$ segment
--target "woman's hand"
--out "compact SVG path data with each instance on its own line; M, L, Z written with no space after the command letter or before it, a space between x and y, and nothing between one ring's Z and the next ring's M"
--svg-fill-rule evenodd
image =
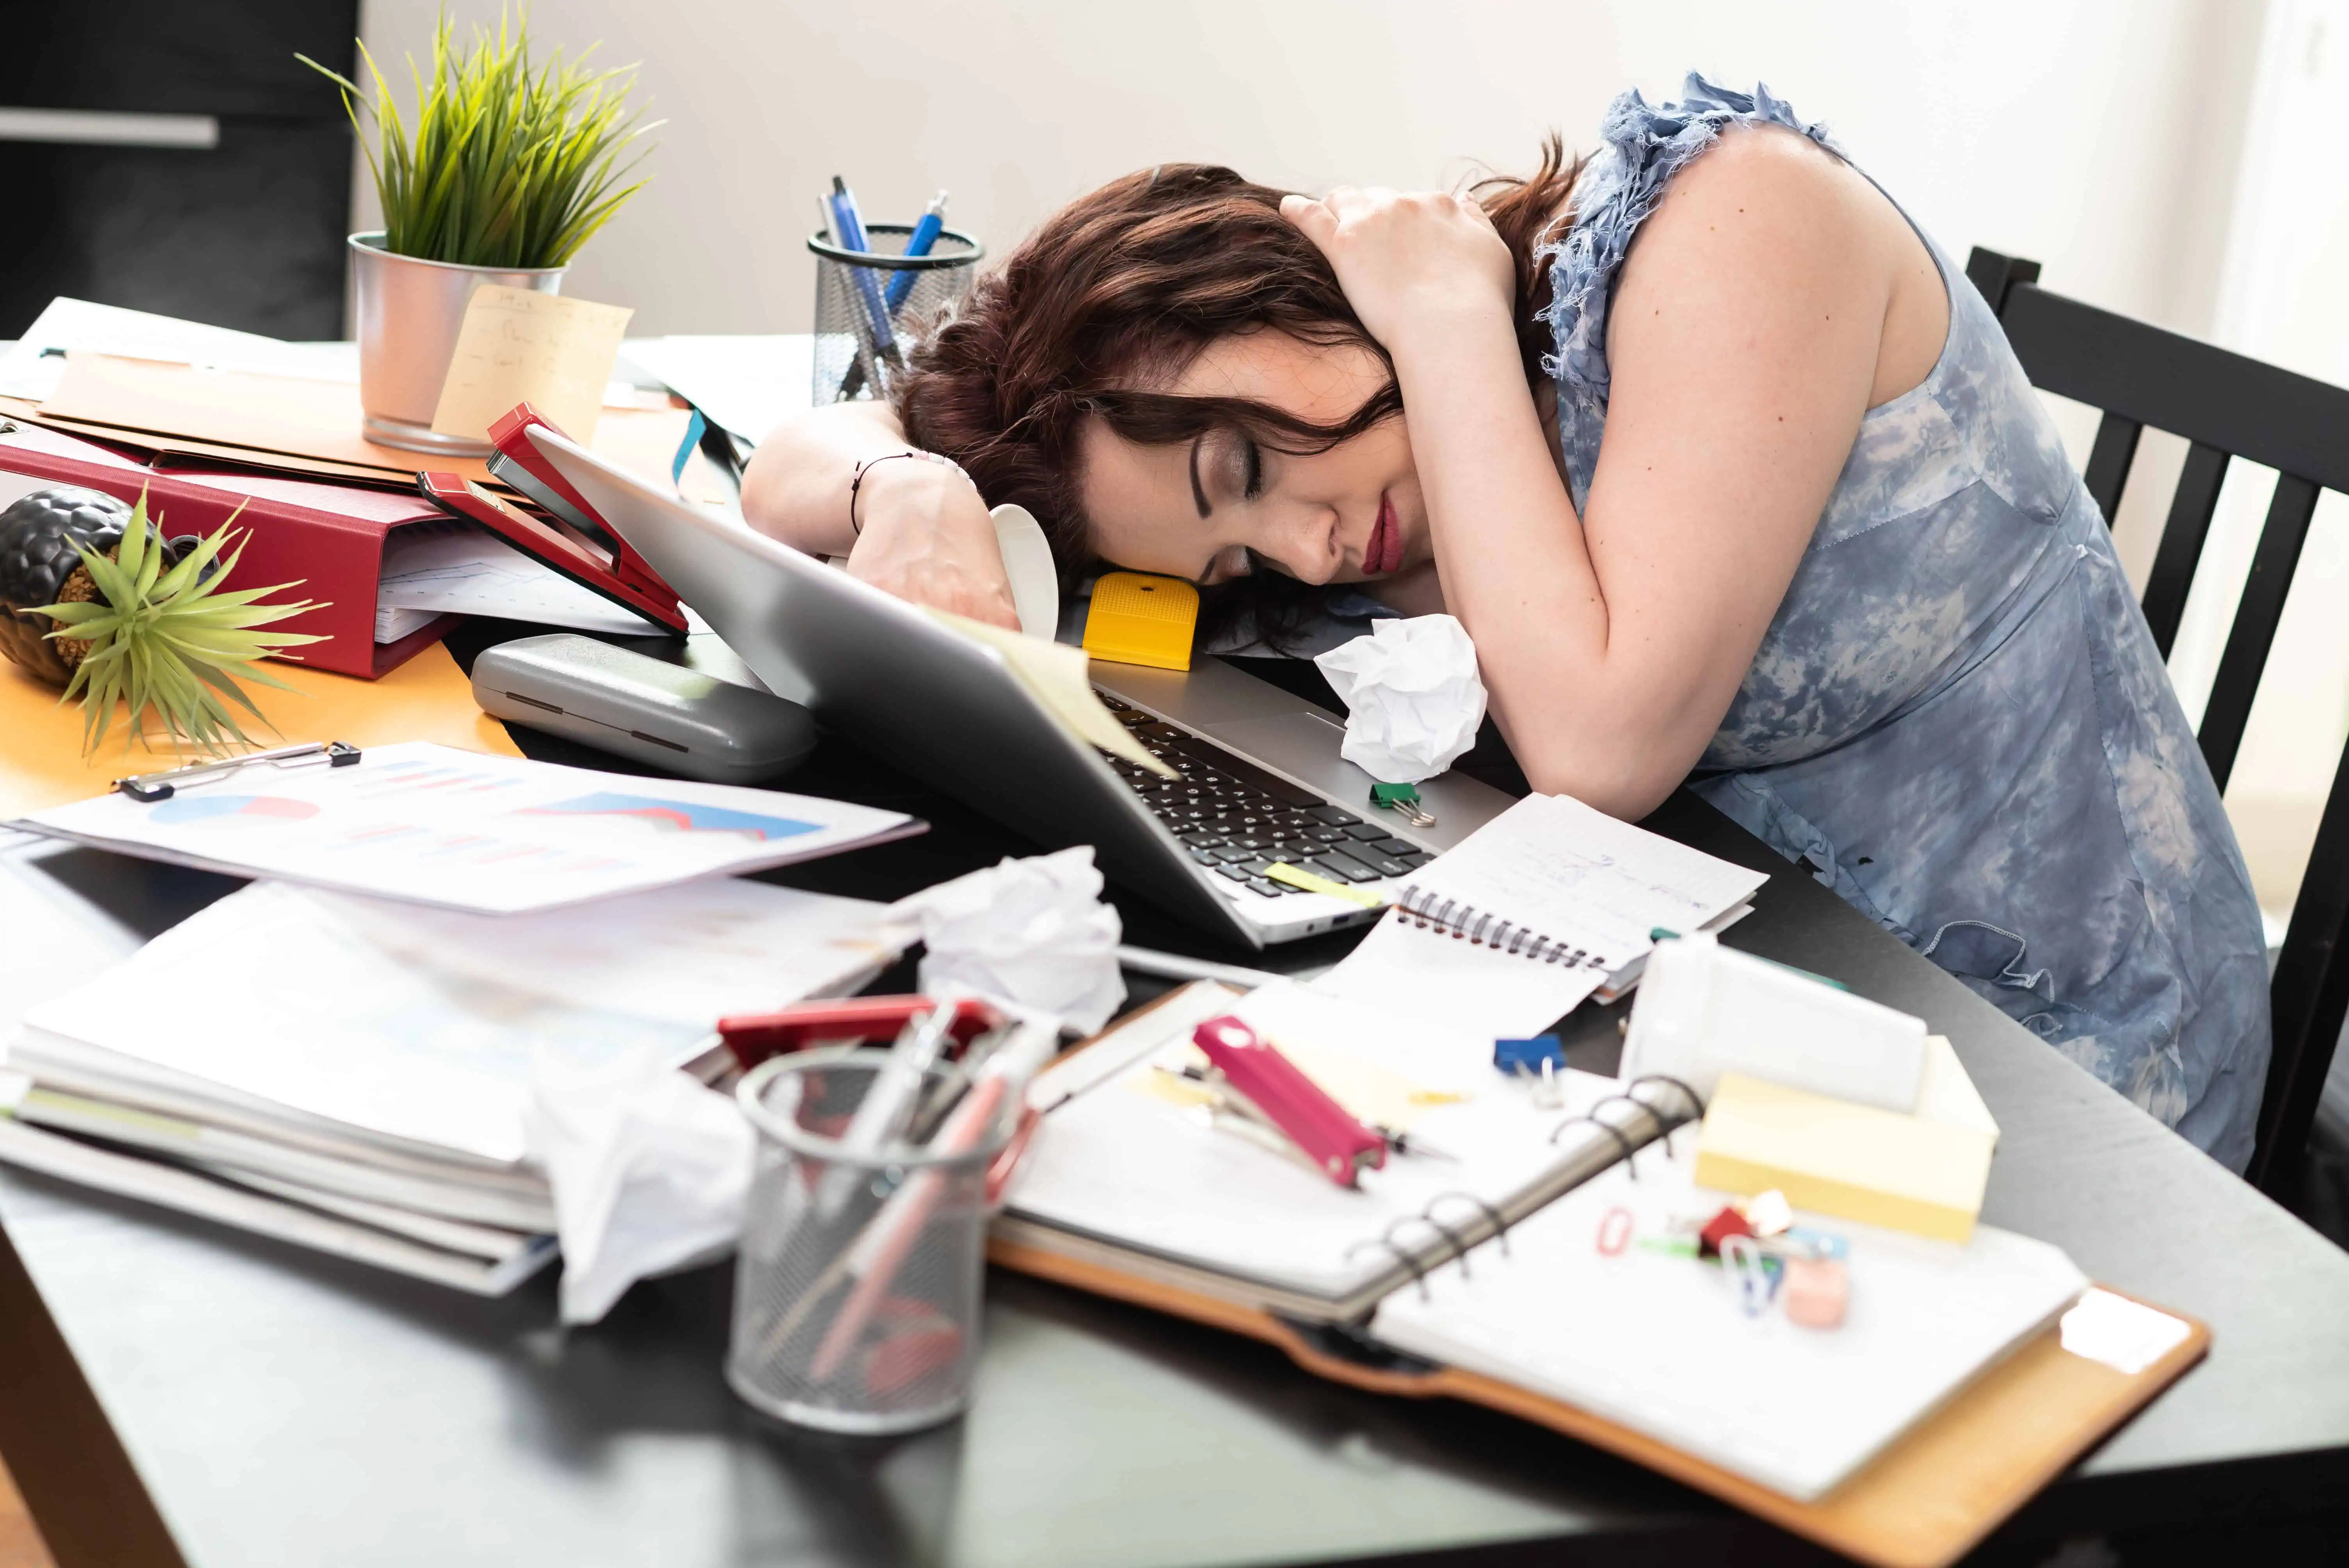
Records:
M859 531L847 558L849 573L897 597L1015 631L1021 629L989 511L971 482L957 469L914 458L876 462L865 472L854 501Z
M1392 353L1414 331L1445 332L1461 322L1497 314L1505 323L1514 306L1516 276L1511 253L1481 207L1471 199L1442 193L1340 187L1319 202L1296 194L1282 198L1281 214L1314 242L1331 263L1346 297L1371 334Z

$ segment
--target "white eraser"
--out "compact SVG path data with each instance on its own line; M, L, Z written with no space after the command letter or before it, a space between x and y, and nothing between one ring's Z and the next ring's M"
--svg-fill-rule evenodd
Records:
M1657 943L1642 972L1622 1055L1620 1076L1627 1080L1647 1074L1669 1075L1709 1099L1723 1072L1736 1071L1789 1087L1902 1113L1915 1110L1924 1068L1926 1027L1921 1020L1770 962L1723 947L1709 934Z

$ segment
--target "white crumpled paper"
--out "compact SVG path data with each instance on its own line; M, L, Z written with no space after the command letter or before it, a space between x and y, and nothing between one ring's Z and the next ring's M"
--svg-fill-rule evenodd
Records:
M919 966L918 984L925 994L957 985L1053 1015L1085 1034L1098 1029L1121 1006L1126 993L1116 954L1122 928L1118 913L1099 898L1104 882L1087 845L1044 856L1012 859L913 894L892 906L891 916L916 924L927 951Z
M1317 656L1315 661L1350 710L1340 755L1384 783L1415 783L1439 775L1472 746L1486 709L1486 693L1479 676L1475 650L1461 623L1450 614L1378 620L1371 632Z
M597 1323L634 1282L730 1248L739 1237L753 1161L754 1133L730 1097L710 1089L647 1052L587 1069L567 1064L543 1051L533 1061L531 1103L523 1115L528 1147L550 1179L564 1263L559 1311L564 1324Z

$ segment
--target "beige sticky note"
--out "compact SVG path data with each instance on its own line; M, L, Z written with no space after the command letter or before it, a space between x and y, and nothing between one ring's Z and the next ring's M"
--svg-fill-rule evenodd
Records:
M1974 1231L1998 1135L1997 1126L1945 1037L1929 1035L1923 1083L1915 1114L1901 1114L1785 1087L1733 1072L1723 1075L1709 1106L1698 1140L1694 1179L1699 1185L1746 1195L1775 1188L1795 1207L1963 1243Z
M1102 705L1090 685L1088 657L1083 651L1046 638L1012 632L937 609L926 607L935 619L999 653L1015 676L1068 730L1092 745L1170 779L1175 771L1145 750Z
M430 428L437 433L485 440L492 424L525 400L577 442L589 444L626 327L633 314L631 309L501 285L482 285L471 296Z

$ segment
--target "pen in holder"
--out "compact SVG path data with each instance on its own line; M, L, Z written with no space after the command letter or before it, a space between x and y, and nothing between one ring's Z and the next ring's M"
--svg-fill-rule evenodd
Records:
M916 226L875 222L866 226L870 252L843 249L821 232L810 235L807 245L817 260L812 397L817 406L860 397L884 397L923 326L943 308L959 300L969 289L985 250L976 238L951 229L941 230L928 253L911 257L901 254Z
M891 1136L874 1153L858 1152L847 1133L891 1059L887 1051L815 1049L770 1059L745 1075L736 1097L759 1135L753 1178L745 1210L726 1375L736 1394L762 1413L805 1427L864 1435L908 1431L952 1418L966 1407L978 1352L984 1241L990 1207L1019 1150L1020 1096L1001 1079L965 1093L933 1128L920 1113L908 1131L918 1145ZM946 1098L935 1092L953 1074L931 1066L916 1104Z

